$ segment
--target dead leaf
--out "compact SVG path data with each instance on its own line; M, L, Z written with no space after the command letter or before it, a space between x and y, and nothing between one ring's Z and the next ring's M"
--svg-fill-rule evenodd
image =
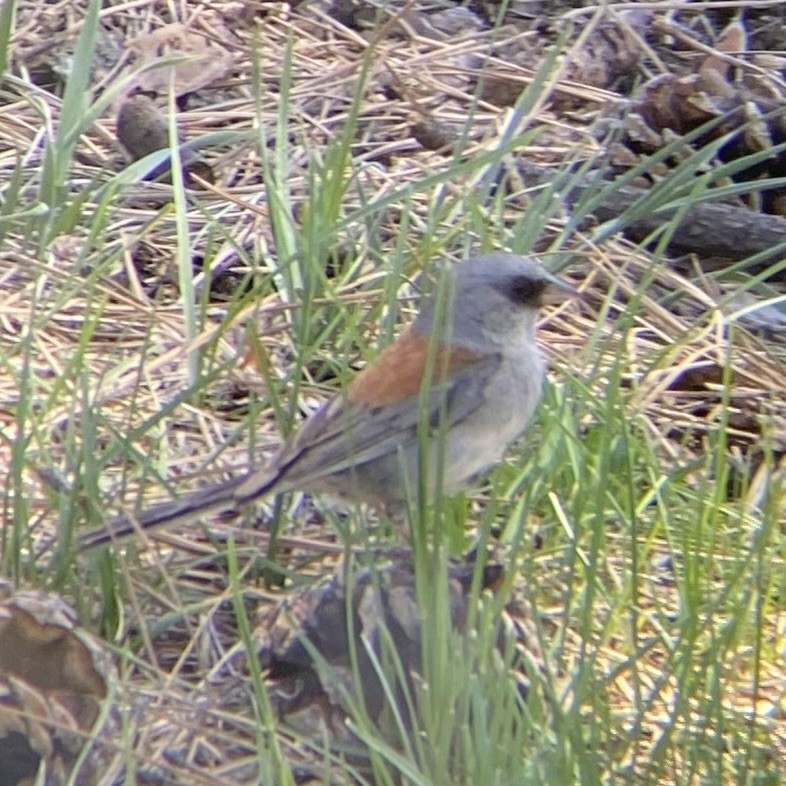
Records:
M234 64L234 57L224 47L179 23L172 23L156 30L152 33L136 37L128 42L128 47L136 56L135 66L139 68L159 65L138 75L134 86L142 91L165 94L172 83L176 97L207 86L229 74Z
M741 20L735 20L724 29L715 45L717 51L724 54L747 52L747 32ZM732 65L727 59L710 55L704 60L698 71L703 74L713 71L724 79L729 79Z
M357 670L364 703L372 718L378 718L385 705L385 689L366 648L371 647L377 659L384 660L384 642L392 639L404 676L415 683L421 680L422 620L416 596L414 567L410 552L402 549L391 555L388 564L376 570L359 570L348 587L344 569L315 586L295 594L262 616L259 628L262 641L259 658L273 687L271 695L278 712L292 724L306 731L319 715L337 735L346 724L334 722L346 713L346 696L356 694L359 687L352 670L352 651L357 654ZM449 566L449 597L451 621L457 631L464 630L469 606L469 593L474 571L474 559ZM490 562L484 567L482 586L492 592L498 588L504 570L500 563ZM398 711L406 718L410 710L403 701ZM534 640L524 642L523 647L534 647Z
M77 628L73 611L56 596L30 592L13 593L8 585L0 585L0 620L0 773L13 775L17 780L3 780L3 783L20 784L32 782L42 760L47 764L48 783L65 782L107 696L107 676L112 670L109 658L96 641ZM88 770L98 772L101 768L98 751L86 765Z

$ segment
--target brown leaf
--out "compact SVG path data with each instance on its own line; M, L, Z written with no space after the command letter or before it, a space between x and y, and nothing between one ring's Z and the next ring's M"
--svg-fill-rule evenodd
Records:
M107 656L93 640L76 628L74 613L59 598L41 593L23 592L13 594L7 586L0 587L0 652L0 772L18 774L18 780L4 782L24 784L26 778L35 776L40 761L46 761L52 784L67 777L107 695L106 675L111 669ZM94 758L93 766L101 767Z
M735 20L724 29L715 45L715 49L719 52L727 54L732 53L747 53L747 32L741 20ZM725 80L729 78L732 65L728 60L711 55L704 60L698 71L703 74L714 72Z
M379 660L383 658L382 642L392 640L404 675L416 681L421 678L422 617L418 602L411 554L403 549L390 555L388 564L374 571L361 569L347 587L344 570L315 586L295 594L263 616L260 627L262 639L259 657L274 688L271 693L279 713L299 727L312 722L316 711L325 717L333 728L340 728L331 720L344 714L345 695L357 692L358 686L353 677L351 652L355 652L364 704L375 719L383 709L385 692L366 648L370 646ZM474 559L449 566L449 590L450 618L456 630L464 630L474 569ZM484 567L482 587L494 592L501 580L503 567L491 561ZM409 709L402 704L399 710L405 718Z
M224 47L179 23L171 23L149 34L142 35L130 40L128 46L136 55L136 67L158 66L138 75L135 86L146 92L167 93L171 83L177 96L197 90L225 77L231 70L234 64L234 58Z

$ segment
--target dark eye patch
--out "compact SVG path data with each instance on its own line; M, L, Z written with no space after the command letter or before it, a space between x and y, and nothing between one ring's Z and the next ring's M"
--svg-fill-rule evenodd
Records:
M500 287L500 291L513 302L525 305L537 305L546 287L546 281L528 276L517 276L507 281Z

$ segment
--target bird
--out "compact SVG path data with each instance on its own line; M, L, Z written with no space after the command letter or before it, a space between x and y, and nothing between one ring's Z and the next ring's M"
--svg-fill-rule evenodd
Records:
M536 343L536 326L542 304L562 302L576 292L530 257L495 251L448 265L438 287L423 300L415 320L339 393L322 405L281 446L267 465L251 469L230 479L134 513L124 513L79 537L79 549L89 550L144 530L167 526L216 511L234 511L264 496L295 490L330 495L352 503L366 503L392 515L405 510L406 502L423 489L431 501L463 491L501 460L509 445L520 436L532 418L540 398L547 365Z

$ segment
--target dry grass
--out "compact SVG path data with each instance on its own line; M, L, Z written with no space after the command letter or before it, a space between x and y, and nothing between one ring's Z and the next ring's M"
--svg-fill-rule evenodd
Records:
M90 495L80 490L85 464L74 461L73 444L82 430L94 429L96 479L105 509L85 512L94 523L105 511L165 496L164 478L180 493L211 475L261 460L279 441L280 415L270 403L302 373L295 412L312 411L388 337L394 309L380 305L388 254L403 260L410 275L432 258L452 258L480 245L511 246L519 210L489 211L485 237L466 211L466 199L486 170L469 166L424 188L422 184L452 165L450 151L425 151L411 138L412 121L426 117L468 133L465 162L492 149L504 131L543 123L544 131L520 155L547 162L597 153L588 129L599 105L593 102L565 119L546 107L555 74L522 117L475 98L467 62L486 55L492 32L444 41L390 34L390 26L369 37L343 29L317 8L253 7L240 3L154 4L144 0L102 10L102 42L116 57L96 70L94 82L122 79L125 43L175 20L208 35L235 59L231 75L202 91L177 121L189 139L219 130L245 131L247 139L201 153L216 174L216 186L193 193L187 213L191 249L201 257L209 246L212 281L199 269L195 280L202 304L197 337L189 342L177 293L175 220L168 185L139 184L125 188L109 203L100 238L87 236L99 206L88 198L72 225L40 251L16 225L5 231L0 289L0 466L16 467L20 440L25 440L23 487L34 543L51 540L59 503L68 498L77 507ZM660 458L662 478L683 467L686 489L701 495L718 432L753 479L728 506L751 533L770 484L783 484L782 469L764 459L786 450L782 401L786 380L783 345L731 326L724 292L690 268L681 272L616 238L597 249L589 236L576 231L565 251L575 260L566 273L586 297L544 317L540 335L557 386L581 379L589 397L602 402L610 379L620 379L620 405ZM119 701L142 766L197 783L256 783L260 732L240 680L225 664L237 640L231 595L211 545L189 531L162 535L156 547L120 567L127 605L121 631L139 644L137 661L125 669ZM610 675L604 698L621 729L638 723L641 738L628 763L635 772L667 731L678 696L662 643L664 620L680 617L680 595L664 560L675 548L652 508L643 505L637 538L649 562L638 567L636 636L626 641L627 623L609 636L609 620L621 612L612 590L630 588L629 532L609 526L596 628L590 630L563 605L564 565L551 551L533 557L543 582L535 606L565 636L564 669L592 643L599 674ZM339 228L330 241L345 257L343 269L324 295L325 306L348 308L358 326L354 336L328 333L307 355L329 363L302 362L289 315L299 307L292 292L269 285L279 261L256 138L262 126L271 141L280 118L282 63L291 62L287 187L293 214L314 209L314 163L349 121L363 55L373 43L374 52L357 118L349 185L340 195ZM34 199L43 132L58 112L58 98L25 82L35 63L61 64L82 14L74 4L21 3L13 54L23 76L2 88L0 169L23 172L20 205ZM731 716L744 719L755 713L771 737L764 747L786 749L783 697L783 607L761 609L760 664L752 663L749 639L725 650L726 661L705 665L723 674ZM298 581L327 571L341 548L319 509L306 507L280 544ZM114 114L107 111L81 138L68 181L73 192L105 180L124 165L114 134ZM268 532L217 520L210 523L219 540L235 536L249 609L275 601L284 592L263 590L253 577L256 553L266 553ZM201 348L210 380L191 398L187 349ZM312 764L316 758L302 738L279 733L286 757ZM565 217L552 217L538 232L542 249L565 226ZM732 536L711 553L699 542L700 558L721 561L734 555ZM702 626L692 644L700 652L718 631ZM222 292L221 277L247 288L240 297ZM505 63L509 73L526 85L534 72ZM136 434L132 450L120 451L117 435ZM127 756L123 742L109 773L121 770ZM255 44L260 56L258 93L251 56ZM767 567L768 576L784 569L777 552ZM593 429L589 407L580 426ZM65 31L54 18L68 11ZM20 423L20 398L30 402ZM253 426L243 417L252 406Z

